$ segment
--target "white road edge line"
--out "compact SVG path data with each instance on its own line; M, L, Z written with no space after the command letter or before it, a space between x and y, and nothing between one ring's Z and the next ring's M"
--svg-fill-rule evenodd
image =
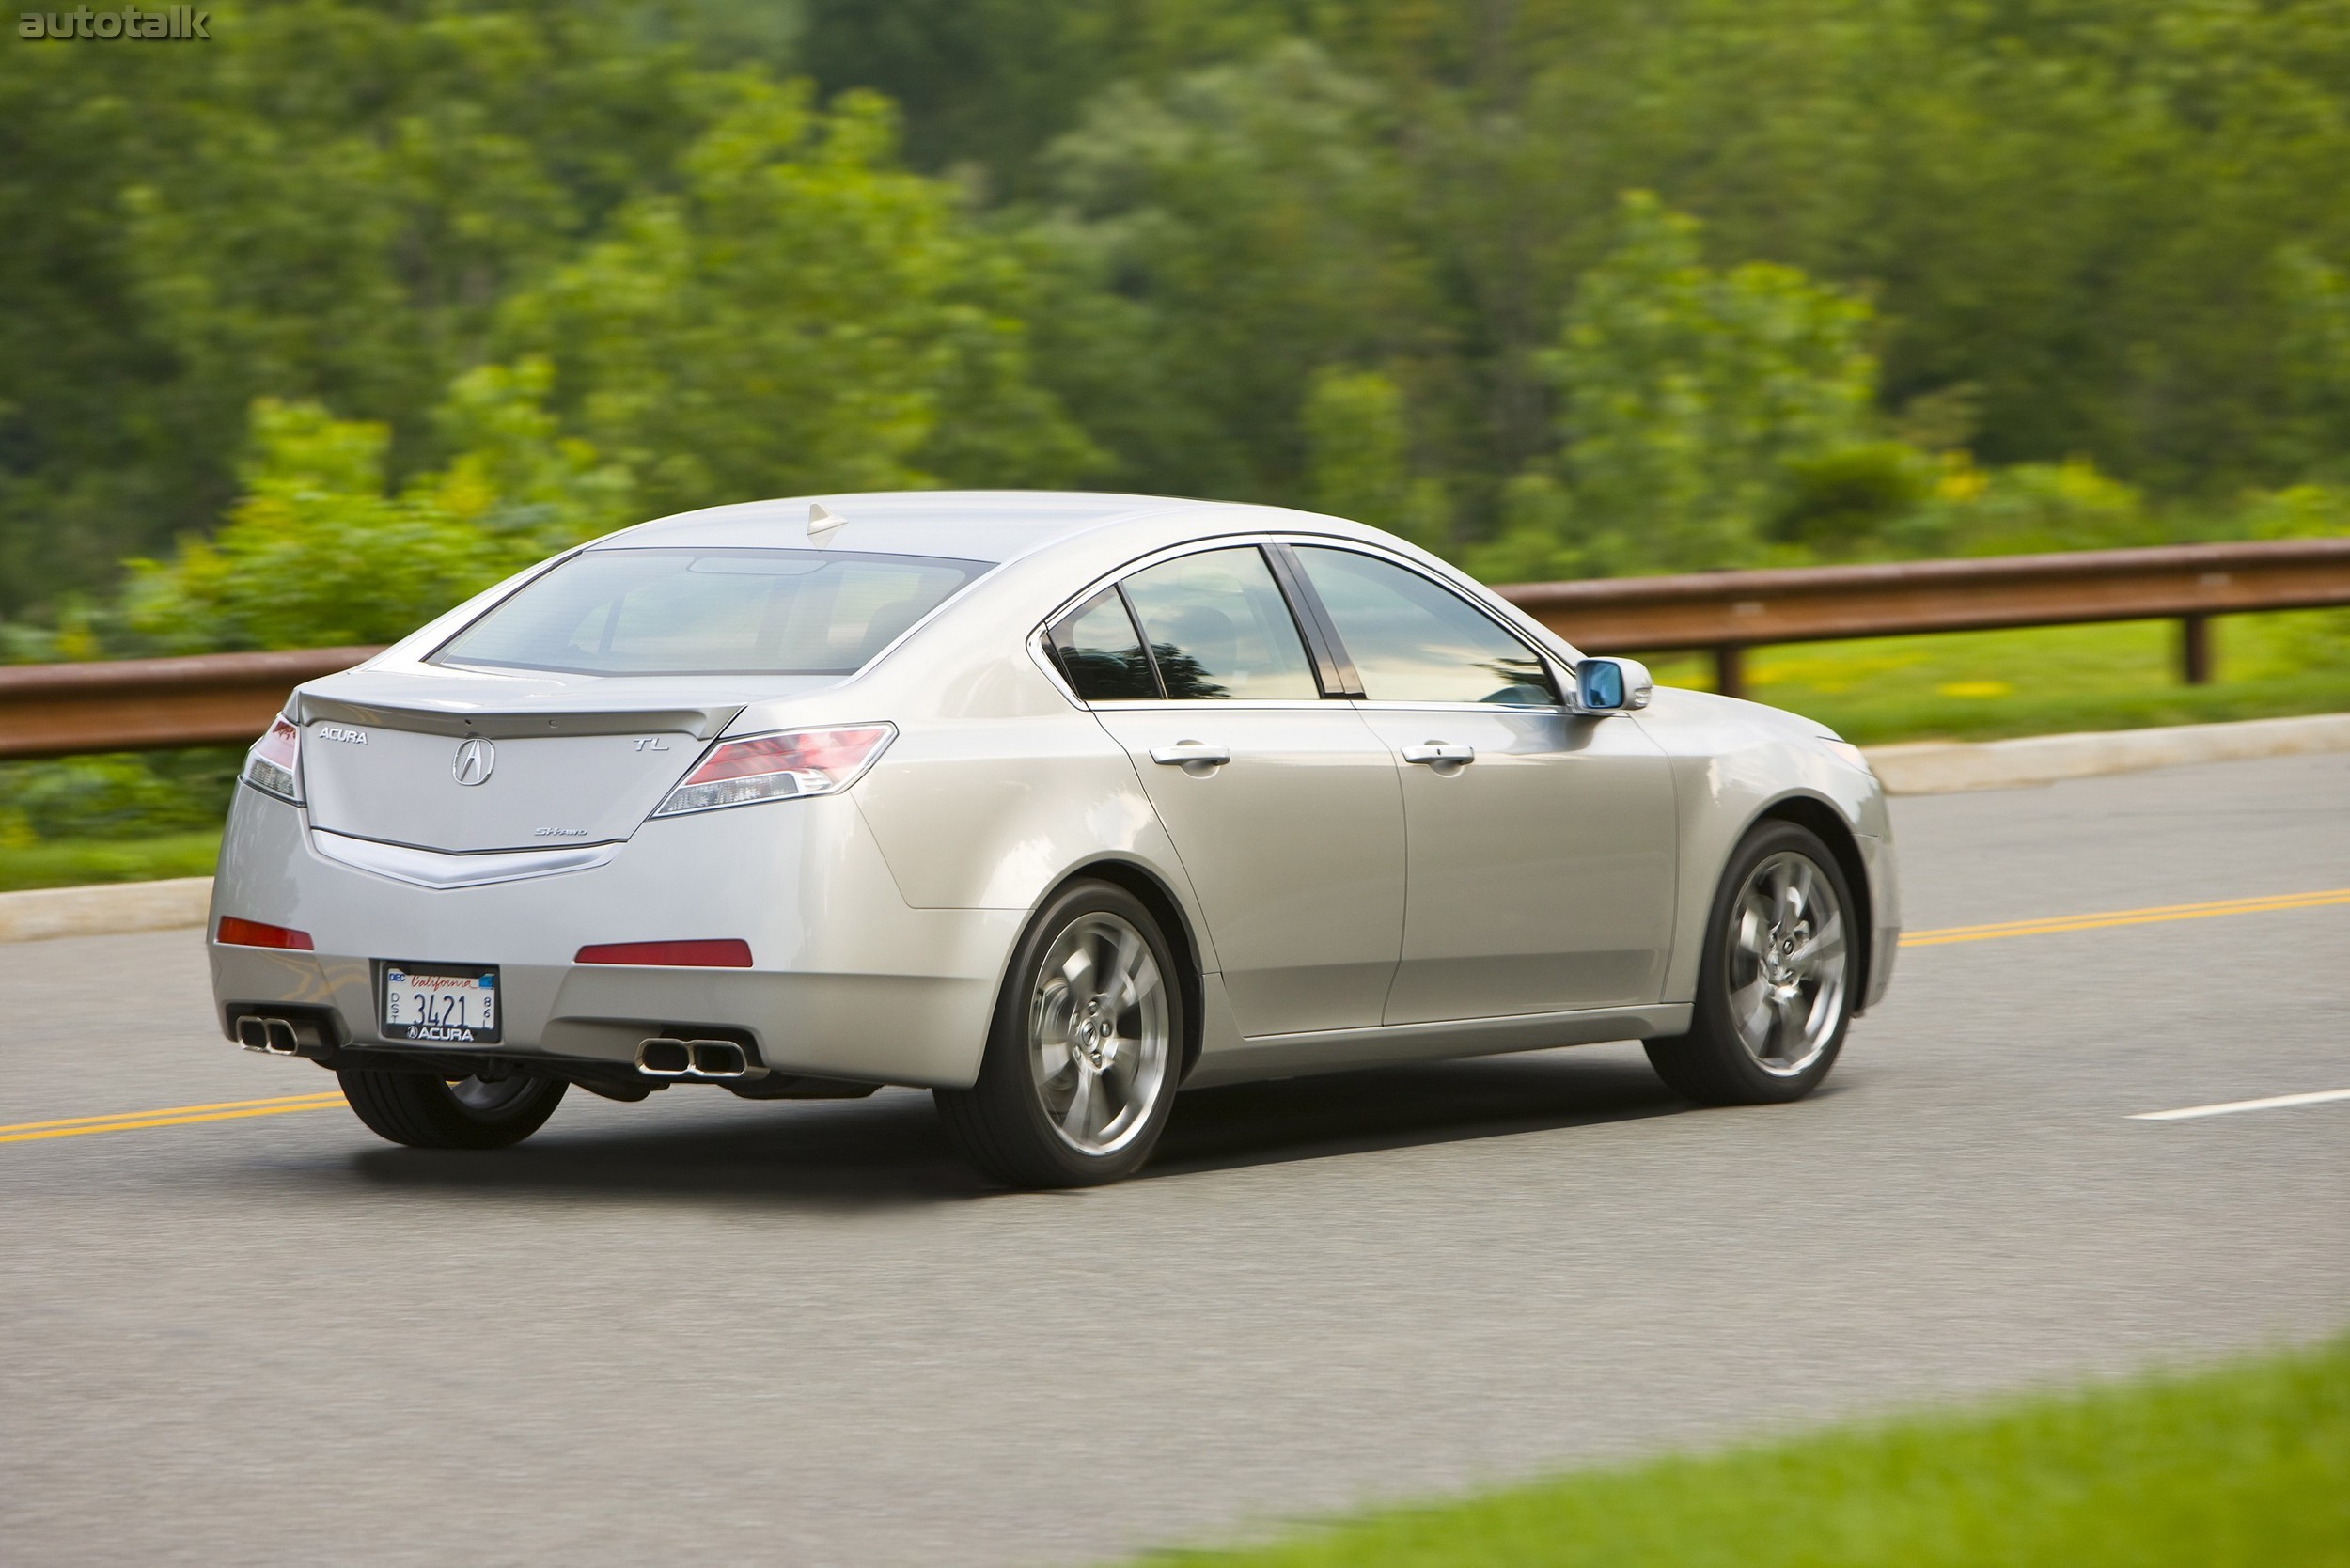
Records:
M2128 1119L2161 1121L2179 1121L2233 1113L2350 1100L2350 1089L2339 1089L2194 1106L2154 1112L2132 1114Z

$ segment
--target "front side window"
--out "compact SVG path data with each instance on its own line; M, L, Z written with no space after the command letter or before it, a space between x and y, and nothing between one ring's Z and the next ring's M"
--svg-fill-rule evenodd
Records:
M1344 550L1302 545L1294 551L1355 667L1367 700L1475 703L1524 706L1554 705L1559 700L1539 658L1525 644L1451 591L1415 572L1380 558Z
M843 675L854 672L924 616L990 567L986 561L798 549L621 548L588 551L551 570L495 606L432 655L431 663L605 675Z
M1185 556L1136 572L1122 585L1141 626L1167 699L1318 700L1321 695L1295 622L1260 549L1243 545Z

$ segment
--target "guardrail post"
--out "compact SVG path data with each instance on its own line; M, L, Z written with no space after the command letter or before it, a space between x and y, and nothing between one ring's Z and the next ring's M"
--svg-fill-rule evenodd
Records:
M1716 677L1716 689L1719 694L1734 698L1743 698L1747 695L1743 666L1743 646L1735 644L1719 644L1714 650Z
M2189 614L2180 618L2180 662L2183 678L2186 683L2198 685L2209 683L2214 676L2209 616L2202 614Z

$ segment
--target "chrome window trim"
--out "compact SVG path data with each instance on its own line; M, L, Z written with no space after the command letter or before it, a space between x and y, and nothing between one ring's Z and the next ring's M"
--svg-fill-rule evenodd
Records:
M1048 644L1047 630L1054 621L1049 621L1031 632L1025 642L1029 655L1058 693L1073 708L1089 712L1089 706L1075 694L1052 654Z
M1543 704L1510 704L1468 701L1451 702L1400 700L1382 701L1366 698L1351 699L1353 706L1360 710L1386 712L1445 712L1494 713L1568 714L1574 711L1558 702Z
M1089 704L1090 710L1100 712L1149 712L1193 711L1209 713L1257 710L1316 712L1328 711L1334 702L1346 700L1323 698L1304 698L1213 699L1193 698L1179 699L1111 699Z
M1088 712L1118 705L1162 710L1175 706L1227 709L1246 705L1312 708L1347 698L1326 697L1289 699L1115 699L1115 703L1089 704L1078 698L1060 672L1050 651L1049 632L1059 620L1099 592L1119 586L1129 577L1170 560L1214 550L1284 542L1292 538L1326 539L1333 536L1287 534L1254 529L1241 533L1199 538L1156 548L1096 576L1080 590L1065 598L1032 628L1026 639L1030 657L1043 668L1058 691L1073 705ZM1296 609L1289 606L1310 673L1315 662L1314 647L1305 627L1296 623ZM1276 572L1275 585L1288 605L1288 595ZM1137 635L1147 635L1137 623Z
M1360 554L1412 572L1463 602L1508 636L1528 649L1556 682L1573 673L1573 663L1535 643L1459 585L1428 571L1422 564L1384 546L1349 537L1299 530L1247 530L1161 546L1095 576L1077 591L1067 596L1033 626L1026 641L1029 655L1065 700L1080 711L1115 708L1163 709L1180 705L1212 710L1241 706L1239 701L1176 702L1172 699L1120 699L1116 703L1090 704L1078 698L1058 668L1049 647L1049 628L1094 595L1146 569L1189 555L1246 545L1333 548ZM1315 699L1252 699L1256 705L1308 709L1337 700L1373 710L1550 713L1571 714L1576 711L1567 702L1524 706L1480 703L1428 703L1326 697ZM1297 627L1310 664L1315 654L1304 626Z

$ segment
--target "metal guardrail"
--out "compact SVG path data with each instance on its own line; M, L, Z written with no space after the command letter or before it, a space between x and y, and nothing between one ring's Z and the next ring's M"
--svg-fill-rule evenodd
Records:
M1763 644L2160 619L2180 620L2180 673L2191 684L2211 680L2210 618L2224 614L2350 604L2350 538L2331 538L1525 585L1500 589L1507 598L1586 651L1624 653L1703 649L1715 654L1718 690L1741 695L1743 651Z
M248 743L267 729L295 684L349 667L380 651L370 646L0 667L0 759L22 759L86 753Z
M2350 538L2342 538L1521 585L1499 591L1588 652L1636 652L1701 650L1714 653L1720 690L1740 693L1744 650L1771 643L2157 619L2181 621L2181 673L2193 683L2211 678L2209 619L2215 615L2350 604ZM294 684L358 664L377 649L348 648L0 667L0 759L244 743L262 732Z

